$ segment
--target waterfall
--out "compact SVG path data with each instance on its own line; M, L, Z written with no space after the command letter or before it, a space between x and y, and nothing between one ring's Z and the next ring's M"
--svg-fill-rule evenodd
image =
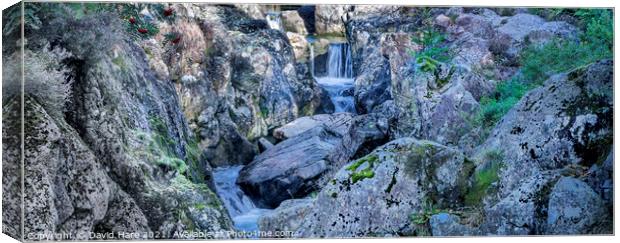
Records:
M353 94L354 84L353 68L352 63L351 50L348 43L330 43L327 55L328 55L326 64L327 76L315 78L319 84L327 91L335 107L335 112L345 112L356 113ZM314 78L314 58L311 58L311 64L312 72ZM311 56L314 57L313 49L311 46Z
M328 53L328 57L327 68L328 77L339 78L353 78L353 73L351 57L351 52L348 43L331 43L329 47Z
M266 212L271 211L268 209L257 208L252 201L240 188L236 183L239 173L243 166L232 166L230 167L225 167L215 168L213 172L216 192L222 201L233 221L237 230L250 231L254 231L258 230L258 218Z
M268 24L271 29L274 29L282 31L283 29L281 19L281 13L279 12L268 12L265 17Z

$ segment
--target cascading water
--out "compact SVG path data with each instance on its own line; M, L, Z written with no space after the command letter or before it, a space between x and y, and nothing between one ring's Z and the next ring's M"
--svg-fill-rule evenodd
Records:
M265 17L268 24L271 29L281 30L283 29L281 19L281 13L279 12L268 12Z
M237 230L246 231L254 231L258 230L258 218L265 213L272 210L257 208L252 201L240 188L236 183L239 173L243 166L232 166L230 167L222 167L214 169L213 173L216 191L231 216Z
M353 75L353 71L351 53L350 47L348 43L330 43L328 51L328 58L326 64L327 76L323 77L315 77L317 81L328 93L335 107L335 112L345 112L356 113L352 91L354 82ZM314 77L314 59L312 60L312 72ZM312 57L313 55L313 49L311 49Z

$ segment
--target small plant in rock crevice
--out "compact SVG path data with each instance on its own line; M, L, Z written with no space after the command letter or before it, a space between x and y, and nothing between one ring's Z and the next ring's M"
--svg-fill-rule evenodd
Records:
M450 59L449 51L447 47L442 45L445 40L445 35L431 27L426 27L416 33L412 38L413 42L421 46L421 50L409 52L411 55L415 57L416 66L423 72L436 72L441 64L449 61Z

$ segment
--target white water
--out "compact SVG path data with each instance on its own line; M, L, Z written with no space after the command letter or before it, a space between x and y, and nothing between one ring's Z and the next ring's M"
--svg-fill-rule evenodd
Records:
M282 23L281 20L281 13L279 12L274 12L276 11L272 12L268 12L265 17L268 24L271 29L274 29L282 31L283 29Z
M230 167L222 167L214 169L213 173L216 191L231 216L237 230L244 231L254 231L258 230L258 218L265 213L271 211L270 209L265 209L257 208L252 201L240 188L236 183L239 172L244 166L232 166Z
M335 112L347 112L356 113L352 91L354 83L351 53L350 46L346 43L330 43L328 51L328 59L326 63L327 76L321 77L314 77L317 81L327 92L333 103L335 108ZM311 62L313 78L314 76L314 58ZM311 45L311 54L313 58L313 48Z

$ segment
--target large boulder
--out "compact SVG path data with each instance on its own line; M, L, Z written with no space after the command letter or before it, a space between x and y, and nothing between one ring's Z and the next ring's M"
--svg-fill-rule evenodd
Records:
M608 210L603 201L597 193L584 182L575 178L563 177L558 181L550 192L546 230L547 234L573 235L577 234L600 233L610 233L613 231L601 232L596 227L605 223L611 224L611 211Z
M423 234L429 230L425 223L417 224L410 219L415 215L425 215L429 213L430 208L440 208L457 203L459 197L466 193L463 189L467 178L473 166L459 151L428 141L405 138L388 143L366 156L350 163L340 169L318 195L306 219L297 231L301 237L355 237L373 235L381 236L396 233L407 235Z
M538 44L544 43L555 38L576 39L578 32L577 28L567 23L558 21L548 22L538 16L525 13L520 13L501 21L501 25L497 28L497 32L493 38L492 41L494 47L493 51L496 53L512 59L517 57L520 51L529 43Z
M338 113L329 115L317 115L310 117L302 117L274 131L274 136L285 140L268 149L259 155L241 171L237 182L248 195L257 201L260 206L275 208L281 201L291 198L303 197L323 186L341 166L352 158L362 156L369 152L376 147L385 143L388 137L389 122L388 118L379 114L370 114L354 117L348 113Z
M612 72L613 61L604 60L566 73L555 75L546 81L544 85L529 92L502 119L492 132L490 136L478 149L480 155L494 150L501 154L502 167L499 171L497 190L487 196L485 232L496 234L536 234L545 233L544 225L546 220L545 215L538 213L547 211L550 190L560 175L583 176L592 165L602 163L606 160L612 139L612 118L613 102L611 88L613 83ZM563 214L571 211L563 211L553 217L560 218L572 217Z
M342 162L333 160L332 157L340 157L336 154L343 152L341 148L343 136L334 131L322 126L317 126L295 137L282 142L260 154L240 172L237 182L249 196L257 202L259 206L275 208L282 201L289 198L302 197L315 190L321 185L317 179L330 168Z

